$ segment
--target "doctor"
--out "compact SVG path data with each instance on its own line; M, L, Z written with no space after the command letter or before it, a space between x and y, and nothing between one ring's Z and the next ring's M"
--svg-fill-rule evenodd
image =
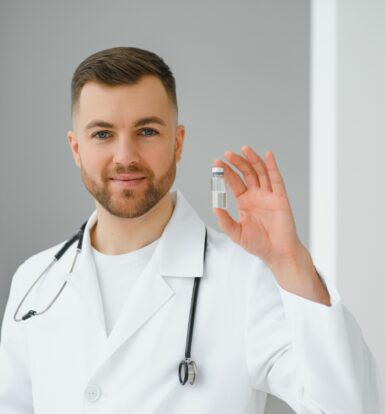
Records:
M72 110L73 130L68 133L68 141L85 186L95 200L96 210L90 215L84 231L83 248L71 273L76 242L38 283L22 305L21 316L31 309L44 310L66 281L64 289L47 311L21 322L14 322L15 310L27 291L63 243L58 244L27 259L14 275L2 325L0 349L0 414L134 413L143 414L263 414L267 392L285 400L298 414L378 414L380 381L377 366L355 319L342 303L336 288L317 272L310 254L299 239L283 180L272 152L268 151L263 159L249 146L243 146L240 153L228 151L224 154L226 161L216 159L213 164L224 168L226 180L236 200L239 216L238 222L222 209L213 209L223 234L205 225L180 191L170 191L176 175L176 164L182 157L185 129L179 124L174 77L165 62L155 54L138 48L113 48L93 54L79 65L72 79ZM195 384L180 385L177 366L183 358L194 278L200 278L191 351L198 370Z

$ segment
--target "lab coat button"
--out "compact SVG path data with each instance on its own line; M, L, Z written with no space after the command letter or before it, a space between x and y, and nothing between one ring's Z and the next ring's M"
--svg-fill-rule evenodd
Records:
M84 394L86 399L90 402L95 402L100 398L101 392L100 388L95 384L91 384L93 385L88 385L86 389Z

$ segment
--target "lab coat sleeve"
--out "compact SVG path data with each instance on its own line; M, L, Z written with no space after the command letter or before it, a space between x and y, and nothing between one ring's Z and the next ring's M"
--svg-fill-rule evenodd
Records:
M28 357L26 340L23 322L15 322L13 318L16 308L25 292L20 292L18 287L23 265L21 265L16 272L12 280L10 291L2 323L0 345L0 414L34 414L31 387L31 383L28 366Z
M383 402L382 381L376 362L364 340L360 327L353 316L342 303L336 288L320 274L320 276L328 290L332 306L327 306L291 293L280 287L270 269L264 262L260 261L249 278L245 333L246 359L252 387L276 396L291 406L296 413L307 414L379 414Z

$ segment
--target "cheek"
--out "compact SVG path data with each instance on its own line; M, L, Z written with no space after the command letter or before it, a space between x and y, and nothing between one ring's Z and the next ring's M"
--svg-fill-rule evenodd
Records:
M80 149L79 154L80 152L81 161L83 169L90 175L96 175L105 169L105 167L108 162L108 154L106 157L106 153L102 151L98 148L92 147L85 147Z
M170 165L174 158L175 149L171 145L169 146L160 148L156 151L151 154L147 159L147 163L152 170L157 173L162 173L169 169Z

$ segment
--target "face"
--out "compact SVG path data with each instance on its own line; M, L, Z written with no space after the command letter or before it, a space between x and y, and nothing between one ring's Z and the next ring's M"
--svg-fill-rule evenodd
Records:
M176 110L170 101L160 80L154 76L144 76L136 84L112 86L94 82L88 82L83 87L73 115L73 131L69 131L67 135L76 164L81 169L81 176L85 186L99 205L113 215L122 218L133 218L141 216L151 209L169 192L176 175L176 163L181 159L184 137L184 125L177 125L177 115Z

